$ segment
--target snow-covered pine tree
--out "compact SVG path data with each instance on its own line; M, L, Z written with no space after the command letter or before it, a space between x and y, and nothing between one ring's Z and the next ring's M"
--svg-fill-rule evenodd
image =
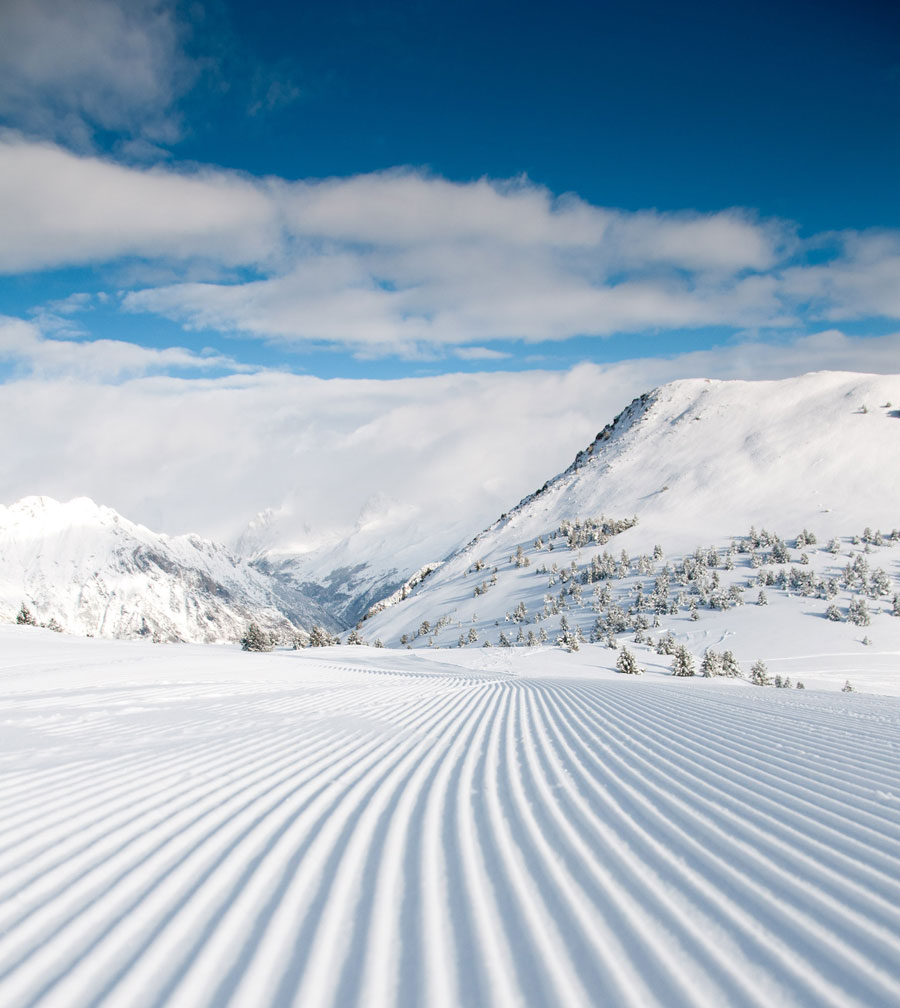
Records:
M675 676L687 677L695 675L693 659L690 653L684 645L679 645L674 652L673 670L672 674Z
M720 660L720 675L728 677L741 677L742 673L740 666L731 650L727 650L722 653Z
M619 652L616 663L617 671L624 674L637 675L644 671L638 665L633 653L628 650L624 645Z
M338 638L317 625L314 625L309 633L309 647L324 647L334 645L340 643Z
M241 640L241 646L243 651L262 652L267 652L273 649L274 644L269 634L264 631L257 623L251 622Z
M660 638L657 644L656 649L657 653L661 655L673 655L675 651L676 645L675 638L671 631L667 631L665 635Z
M717 676L721 674L721 660L719 655L711 649L706 649L700 667L700 674L704 677L709 678Z
M346 642L347 644L352 645L365 646L366 642L362 636L358 628L354 628L347 637Z
M772 686L772 680L768 674L767 667L761 659L757 659L751 667L749 679L752 684L760 686Z
M865 599L860 597L852 600L849 605L847 619L850 622L860 626L868 626L870 623L870 616Z

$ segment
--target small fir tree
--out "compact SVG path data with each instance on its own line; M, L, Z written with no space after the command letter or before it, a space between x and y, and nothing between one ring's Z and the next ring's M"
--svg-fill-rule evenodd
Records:
M694 676L695 672L693 659L690 653L684 645L679 645L675 651L674 655L673 670L673 675L684 677Z
M749 679L752 684L760 686L772 686L772 679L769 677L767 667L761 659L757 659L751 667Z
M717 676L721 674L721 658L711 649L707 649L704 654L700 668L700 672L703 677L709 678Z
M274 645L270 635L263 630L257 623L251 622L241 640L241 644L242 650L250 652L267 652L272 650Z
M727 650L722 653L720 661L720 674L729 677L741 677L742 673L740 666L731 650Z
M23 625L34 626L36 625L36 621L31 611L23 601L16 618L16 624Z
M858 598L851 601L848 611L847 621L860 626L868 626L871 620L865 598Z
M616 665L618 672L631 675L637 675L642 674L643 670L639 667L633 654L627 648L623 646L618 655Z

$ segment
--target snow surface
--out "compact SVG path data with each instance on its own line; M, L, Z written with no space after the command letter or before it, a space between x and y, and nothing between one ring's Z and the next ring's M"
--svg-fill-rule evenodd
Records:
M398 652L352 647L252 655L231 648L75 638L27 627L1 626L0 659L0 1005L107 1006L539 1006L887 1006L900 1002L900 700L881 696L757 689L730 681L617 676L596 666L600 648L567 655L557 650L510 649Z

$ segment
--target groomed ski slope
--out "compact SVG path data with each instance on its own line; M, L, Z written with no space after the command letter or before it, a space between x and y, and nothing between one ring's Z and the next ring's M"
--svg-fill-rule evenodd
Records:
M76 1006L512 1006L884 1006L900 1004L900 700L870 695L767 690L713 681L636 680L580 666L578 677L548 677L520 651L489 668L451 666L441 655L348 648L255 656L224 649L74 639L27 628L4 627L0 679L0 1004Z

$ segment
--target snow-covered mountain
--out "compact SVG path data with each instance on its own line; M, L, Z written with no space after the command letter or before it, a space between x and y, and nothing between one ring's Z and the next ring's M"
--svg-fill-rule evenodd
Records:
M193 535L173 537L155 533L84 497L63 504L46 497L28 497L9 507L0 507L0 620L13 621L23 601L39 622L55 621L69 632L109 637L153 637L157 639L200 642L237 641L251 619L271 631L286 632L315 622L330 626L332 622L316 603L297 595L289 606L276 596L266 578L222 546Z
M685 380L666 385L635 400L562 472L455 553L400 602L365 622L365 638L416 644L497 643L501 632L514 642L542 632L552 643L567 624L586 638L619 606L626 615L620 632L634 631L635 594L650 595L661 573L670 581L670 605L682 603L663 628L694 635L697 646L730 636L747 616L730 612L724 622L718 604L732 588L731 603L753 600L761 566L773 574L775 591L810 610L837 604L845 635L855 631L845 620L854 593L867 592L872 585L847 584L840 571L850 562L885 571L887 580L869 608L887 607L897 587L897 554L889 534L900 522L900 377L834 373L816 373L782 381L760 382ZM689 579L682 568L698 546L717 552L702 578ZM718 613L717 620L681 625L697 607ZM773 560L773 536L788 542L787 563ZM793 565L813 575L802 591L788 573ZM841 596L825 599L824 582L837 581ZM796 538L804 528L815 534L815 547ZM750 527L772 534L751 544ZM513 610L523 602L528 616L517 619ZM753 632L766 634L758 616Z

